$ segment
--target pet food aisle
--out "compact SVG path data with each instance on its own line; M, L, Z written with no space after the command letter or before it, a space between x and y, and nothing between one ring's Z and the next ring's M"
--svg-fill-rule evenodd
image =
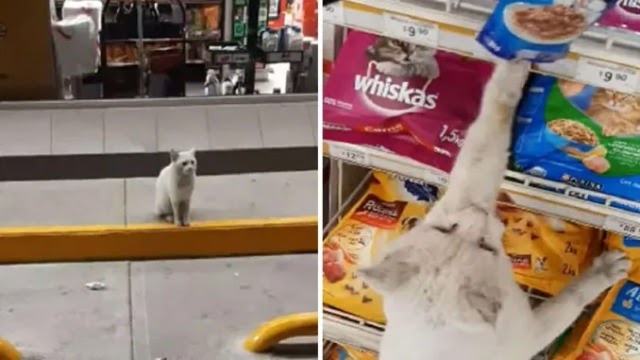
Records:
M511 261L514 280L528 293L533 307L557 294L590 266L592 260L606 248L618 248L635 260L640 243L640 94L640 22L624 1L590 1L576 14L549 0L525 7L508 0L346 0L324 7L324 35L323 152L325 159L325 212L323 258L324 339L329 359L375 359L385 322L381 297L356 275L355 268L372 263L383 246L416 226L446 189L449 173L469 127L478 112L483 91L493 69L491 58L526 58L534 64L515 118L510 161L496 208L504 227L503 246ZM585 309L574 325L540 353L535 360L633 359L640 342L635 335L640 324L640 309L632 295L640 282L635 261L629 278L616 284Z
M167 359L255 359L255 352L270 352L269 358L287 358L292 350L301 358L317 358L317 288L317 260L317 102L315 95L277 95L101 101L0 102L0 259L0 359L100 360ZM160 171L171 163L170 149L187 150L194 148L197 167L193 194L190 199L190 225L169 223L155 214L156 180ZM273 349L278 342L288 338L298 345Z

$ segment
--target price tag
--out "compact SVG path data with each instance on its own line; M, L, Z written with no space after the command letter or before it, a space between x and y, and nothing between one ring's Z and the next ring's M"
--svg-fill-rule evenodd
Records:
M640 77L638 70L621 65L618 65L581 57L578 62L578 66L576 79L593 85L623 92L629 93L633 93L637 91Z
M423 179L429 183L435 184L441 186L447 186L448 182L448 176L447 176L436 170L431 169L427 168L423 176Z
M342 2L340 1L323 7L323 20L335 24L345 24L344 10Z
M436 47L438 43L438 26L435 24L418 21L413 19L397 15L385 13L384 16L384 35L393 38L425 46Z
M364 166L370 166L370 161L369 154L362 150L351 147L338 144L330 144L329 149L330 155L337 158Z
M636 223L636 222L623 219L612 216L608 216L605 220L604 226L603 226L605 230L616 232L624 235L633 237L640 238L640 224Z

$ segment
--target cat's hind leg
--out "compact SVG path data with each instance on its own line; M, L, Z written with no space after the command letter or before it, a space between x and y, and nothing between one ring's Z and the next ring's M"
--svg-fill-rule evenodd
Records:
M578 317L584 308L602 292L619 281L625 278L631 266L631 262L624 253L616 250L611 250L598 257L590 268L580 277L574 281L556 297L547 300L534 310L530 319L533 323L530 328L531 334L530 338L535 340L530 350L531 356L544 348L569 327Z
M172 217L173 213L170 199L168 195L160 189L156 189L155 206L155 213L157 217L164 221L172 222Z

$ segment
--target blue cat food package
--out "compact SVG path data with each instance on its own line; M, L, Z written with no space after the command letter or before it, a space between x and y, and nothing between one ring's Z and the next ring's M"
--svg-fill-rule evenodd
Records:
M609 7L614 5L616 1L606 0L500 0L482 29L477 35L477 39L485 48L498 57L505 59L521 58L540 63L545 62L552 62L565 57L569 50L571 42L575 39L600 17Z
M571 186L610 195L635 202L640 201L640 96L628 94L543 75L533 75L517 112L512 153L513 168L518 171L534 176L565 183ZM639 212L638 206L634 208L619 206L629 211Z

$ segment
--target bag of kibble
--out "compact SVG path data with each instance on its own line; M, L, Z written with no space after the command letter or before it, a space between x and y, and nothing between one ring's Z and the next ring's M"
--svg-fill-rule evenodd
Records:
M599 19L608 7L612 5L614 1L606 0L500 0L484 26L477 36L477 40L488 50L496 56L507 59L520 58L526 59L536 62L551 62L565 57L569 50L570 44L592 24Z
M569 339L554 356L552 360L633 360L640 359L640 265L640 240L613 234L607 234L606 247L625 251L634 264L627 279L620 281L609 290L598 308L589 320L583 317L573 331Z
M515 169L532 175L566 183L572 186L636 201L640 201L640 96L627 94L543 75L534 75L518 110L514 134L513 157Z
M511 204L511 200L506 193L502 193L499 199L498 210L498 216L505 225L505 231L503 237L503 246L512 263L512 268L515 280L520 284L535 290L537 294L547 296L555 296L580 274L589 267L593 260L601 251L603 232L598 229L573 223L523 210Z
M381 297L356 275L355 271L358 267L369 265L376 257L380 249L403 233L411 229L421 221L437 198L438 190L435 186L421 184L380 172L375 172L368 190L356 204L329 234L323 244L323 303L374 322L385 323Z
M325 360L376 360L378 359L377 355L372 352L345 345L340 345L336 344L329 349L329 352L325 358Z

